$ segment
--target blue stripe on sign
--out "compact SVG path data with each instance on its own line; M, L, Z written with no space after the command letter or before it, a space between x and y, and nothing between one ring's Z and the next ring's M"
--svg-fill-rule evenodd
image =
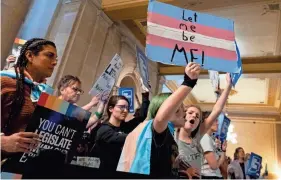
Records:
M1 179L14 179L15 174L14 173L2 172L0 173L1 175Z
M232 31L234 31L234 21L232 20L216 16L202 13L196 12L197 16L197 21L196 23L203 25L221 29ZM152 12L168 16L179 20L183 20L182 15L183 17L183 9L178 7L163 3L157 2L158 1L154 1L149 3L148 10L150 12ZM188 19L188 17L192 17L194 23L194 17L195 11L187 10L185 8L185 19Z
M166 48L157 46L153 46L148 44L146 46L146 53L147 57L153 61L162 62L160 63L182 66L186 66L186 61L183 52L176 52L173 61L173 63L171 63L171 58L173 53L173 49ZM224 72L231 72L236 73L239 69L237 65L237 61L231 61L212 57L206 56L206 54L205 53L204 64L203 69L219 71ZM197 63L202 64L202 56L198 54L196 54L193 56L199 59L193 60ZM189 61L191 60L191 56L189 50L186 50L187 57Z

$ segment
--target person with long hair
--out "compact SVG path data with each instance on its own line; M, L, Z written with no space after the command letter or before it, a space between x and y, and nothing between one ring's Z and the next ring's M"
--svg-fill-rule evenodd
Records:
M181 128L179 134L179 138L178 142L180 155L177 159L180 164L180 176L184 178L184 177L188 177L189 179L194 178L201 178L201 169L203 161L203 150L200 144L201 139L208 131L216 121L218 117L222 111L227 99L231 89L231 81L230 76L228 73L226 77L227 82L227 86L226 88L218 100L213 108L212 112L207 114L206 113L202 114L201 108L196 105L190 105L186 107L186 115L185 117L186 121L184 127Z
M184 118L185 114L183 106L183 101L187 95L191 92L192 88L196 85L200 70L200 65L192 62L186 66L185 70L184 81L180 87L174 93L163 93L154 97L153 98L150 104L148 112L148 120L142 123L128 135L118 164L117 171L119 171L149 175L153 178L177 178L178 169L175 160L178 154L178 148L173 136L174 131L174 127L182 127L185 122Z
M222 173L221 172L219 168L224 162L226 158L226 153L227 143L225 140L222 144L219 139L218 141L218 147L216 144L216 139L213 135L218 129L218 121L216 120L212 125L211 127L203 137L200 142L204 153L204 162L201 168L202 179L223 179Z
M234 156L234 160L229 164L228 169L228 174L229 178L234 179L245 179L247 178L246 173L246 168L245 153L244 149L241 147L239 147L235 149Z
M124 122L129 112L129 101L125 96L115 95L111 96L108 102L106 111L107 111L108 118L98 127L96 134L94 147L92 149L90 156L98 157L100 160L100 164L99 169L105 173L109 173L116 172L118 161L126 138L129 132L135 128L140 122L136 119L131 120L127 122Z
M51 76L57 63L57 52L55 44L53 42L43 39L35 38L27 41L22 48L16 64L13 69L10 69L5 71L1 71L1 115L1 154L3 159L12 153L21 152L29 152L32 145L38 144L38 135L31 132L23 132L27 126L28 122L31 118L33 112L40 96L41 92L46 92L51 93L51 88L45 84L47 78Z

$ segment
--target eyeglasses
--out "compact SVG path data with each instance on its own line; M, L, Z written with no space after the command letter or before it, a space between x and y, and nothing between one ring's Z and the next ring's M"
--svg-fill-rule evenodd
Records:
M75 93L83 94L85 92L81 89L76 87L72 87L72 90L76 92Z
M123 110L127 109L125 110L129 111L129 106L123 105L114 105L117 106L121 111L125 111Z

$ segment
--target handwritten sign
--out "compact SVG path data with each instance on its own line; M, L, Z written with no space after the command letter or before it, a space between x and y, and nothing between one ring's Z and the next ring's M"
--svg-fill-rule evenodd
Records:
M134 89L132 88L119 88L119 95L123 95L124 96L128 99L130 104L129 105L129 113L134 113Z
M240 69L238 61L240 60L237 52L238 48L235 41L234 26L234 22L231 20L206 14L184 9L155 1L150 1L148 8L147 30L146 49L146 53L148 58L154 61L160 62L165 64L169 64L183 66L190 62L195 62L201 64L202 68L209 70L213 70L234 73L238 73Z
M137 58L138 67L140 72L141 76L142 77L144 86L148 89L150 89L149 81L148 64L148 60L146 56L142 51L141 49L136 46Z
M262 157L254 153L251 153L250 158L248 162L248 164L246 174L250 176L252 177L250 178L256 178L260 177L260 174L262 162Z
M102 94L108 96L114 85L116 80L118 77L123 67L123 63L120 56L117 54L116 54L108 66L102 74L95 83L89 93L90 94L93 96L100 94ZM106 97L100 97L103 99L108 98Z

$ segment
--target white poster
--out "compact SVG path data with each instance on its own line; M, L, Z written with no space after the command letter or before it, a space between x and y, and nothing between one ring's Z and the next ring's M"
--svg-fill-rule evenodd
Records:
M115 83L115 82L119 75L123 67L123 63L120 56L117 53L113 58L108 66L95 83L89 93L90 94L93 96L95 96L99 94L101 95L101 98L108 98L109 95Z
M210 71L208 71L212 86L213 87L215 92L218 90L219 90L219 84L220 78L219 80L219 75L218 71L208 70Z

